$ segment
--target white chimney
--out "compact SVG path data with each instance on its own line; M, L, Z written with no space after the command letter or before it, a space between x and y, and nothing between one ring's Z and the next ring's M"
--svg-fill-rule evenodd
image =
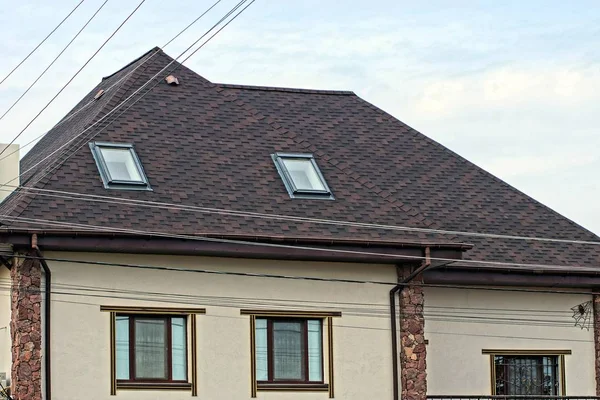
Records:
M0 144L0 163L0 202L10 195L10 194L20 182L19 177L20 172L19 165L19 144L13 144L9 146L5 144Z

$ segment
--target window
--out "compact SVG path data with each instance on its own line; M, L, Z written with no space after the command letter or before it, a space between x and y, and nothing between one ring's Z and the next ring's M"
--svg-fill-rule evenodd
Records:
M298 197L303 198L320 198L333 199L332 193L319 169L313 156L309 154L288 154L278 153L272 155L274 162L288 192L292 198Z
M116 315L116 357L117 363L116 367L117 379L121 381L150 381L187 382L187 336L186 319L182 317L165 317Z
M539 351L517 351L513 352L501 351L491 353L493 395L536 395L559 396L565 396L564 367L564 354L570 354L570 351L553 351L546 353Z
M341 312L262 310L241 310L241 315L250 315L251 343L251 397L256 397L256 391L306 391L329 392L329 397L334 398L333 383L334 379L333 362L333 317L341 317Z
M131 307L121 306L100 306L101 311L110 312L111 384L111 395L116 395L117 390L184 390L191 391L192 396L197 396L197 358L196 315L206 313L204 308Z
M257 318L255 326L256 354L256 378L258 382L310 383L323 383L322 320L302 319L277 319Z
M145 190L151 190L140 161L132 145L128 144L100 143L92 142L90 146L105 188L118 189Z

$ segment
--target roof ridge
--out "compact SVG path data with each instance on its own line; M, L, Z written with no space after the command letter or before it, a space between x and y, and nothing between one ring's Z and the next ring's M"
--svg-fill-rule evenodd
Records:
M283 87L269 86L249 85L231 84L219 83L214 83L214 85L222 88L229 89L242 89L246 90L269 91L283 92L296 93L315 94L328 95L357 95L352 91L338 90L316 89L297 88Z
M513 191L524 197L528 202L533 203L538 206L541 206L555 215L563 219L567 222L575 227L584 231L596 238L600 240L600 236L591 231L546 205L537 200L515 187L481 167L468 160L464 157L448 148L426 135L422 133L396 118L392 115L367 101L357 95L356 98L369 108L377 112L383 117L394 122L398 122L404 125L408 130L418 134L431 144L441 149L456 158L460 161L474 167L478 173L482 174L489 178L491 178Z
M162 51L162 50L159 46L155 46L155 47L151 49L135 59L130 62L118 70L113 73L102 78L101 81L103 81L112 77L130 66L138 61L143 58L150 53L154 51Z

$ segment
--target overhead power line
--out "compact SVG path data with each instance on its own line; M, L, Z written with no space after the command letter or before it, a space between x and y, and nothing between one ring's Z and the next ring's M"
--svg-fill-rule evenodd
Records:
M108 93L114 88L128 78L141 67L152 59L158 52L158 50L146 58L134 68L110 86L102 90L106 93ZM161 47L164 49L203 17L223 0L218 0L214 3L191 23L178 33L165 44ZM62 124L70 120L96 101L94 98L76 110L70 113L55 125L52 129L56 128ZM7 158L11 155L31 145L48 133L45 132L35 137L30 141L23 145L19 148L5 155L0 160L1 161ZM10 186L0 184L0 188L4 186Z
M67 15L40 43L21 61L0 81L0 85L5 81L36 51L61 25L74 13L85 0L81 0Z
M55 154L63 149L79 137L99 124L103 122L125 104L158 76L185 54L240 7L248 0L242 0L212 27L180 54L177 58L173 60L152 77L145 83L137 89L124 100L109 111L102 117L75 136L44 157L26 170L20 173L19 177L29 172L38 166L43 162ZM220 29L199 47L196 51L207 43L213 38L226 26L234 20L252 4L253 4L255 0L251 0L253 1L245 7L226 23L224 27ZM18 179L18 176L1 185L0 187L4 186Z
M95 57L116 34L129 20L133 16L146 0L142 0L137 6L125 19L111 34L104 42L88 59L67 82L61 88L40 111L36 114L6 147L0 153L0 157L3 152L19 138L26 130L53 102L67 87L79 74Z
M83 26L59 53L52 61L42 72L30 85L13 103L0 117L1 121L20 101L35 85L45 74L56 62L61 56L79 36L83 31L102 9L106 4L109 0L105 0L92 16L91 16ZM8 146L0 152L0 157L8 147Z
M86 140L91 140L109 126L127 111L154 89L161 81L154 79L158 76L200 41L203 37L207 35L247 2L249 3L243 8L206 40L202 43L178 64L175 65L173 69L166 73L164 77L172 74L182 66L190 58L194 55L214 38L218 34L255 2L257 0L241 0L237 5L224 16L221 20L189 47L177 58L173 60L127 98L121 104L126 102L140 91L147 85L154 81L154 84L144 93L130 104L103 127L96 132L92 132L89 136L84 137L70 154L67 154L65 159L55 162L54 166L57 168L61 165L86 144ZM39 177L36 183L45 177L48 173L52 172L53 165L51 164L44 168L44 174ZM63 153L68 153L69 149L65 148ZM60 146L56 151L60 150L64 146ZM109 116L110 113L104 116ZM76 136L78 138L81 134Z
M97 299L114 299L140 301L164 304L179 304L232 308L239 309L253 307L260 303L259 309L270 309L275 308L283 310L287 310L300 308L305 309L333 310L340 311L347 316L371 318L389 318L389 312L384 309L373 311L369 309L340 307L337 302L322 302L318 305L313 305L311 300L295 299L292 307L289 302L277 302L272 299L231 297L225 298L218 296L204 296L200 299L174 299L162 297L156 297L156 293L149 294L145 297L140 296L141 291L117 290L112 290L104 292L100 290L88 289L73 289L73 291L65 291L65 289L56 289L51 291L51 294L62 296L73 296ZM442 314L426 309L423 311L405 311L404 314L413 315L423 315L427 321L458 323L466 323L496 325L503 325L538 326L570 328L575 326L569 318L551 319L540 319L539 315L516 318L510 315L495 317L476 315L466 315L462 313L445 312ZM6 285L0 285L0 291L13 293L44 294L43 289L31 288L19 288ZM53 301L99 306L95 303L59 300L54 297ZM561 340L554 338L547 338L553 340Z
M255 278L263 278L306 281L344 283L349 284L365 284L389 286L395 286L399 282L389 281L351 279L330 278L310 276L244 272L236 271L225 271L195 268L194 269L161 265L122 263L82 260L58 257L43 257L23 255L19 254L18 257L22 258L39 260L44 259L49 261L101 266L152 270L181 272L201 274L208 274L230 276L239 276ZM550 289L538 289L514 287L500 287L478 286L454 284L432 284L413 282L411 286L453 289L465 289L498 292L531 293L544 294L593 295L600 295L600 292Z
M262 219L277 220L288 222L311 223L328 225L347 226L372 229L435 234L456 234L457 231L444 230L440 229L421 228L383 224L366 223L331 219L322 219L281 214L252 212L221 208L215 208L164 202L141 200L57 190L22 186L5 185L14 189L36 192L40 195L51 197L112 204L121 206L126 205L193 212ZM461 231L461 235L466 236L515 240L522 240L585 245L600 245L600 242L579 240L561 239L541 237L494 234L486 233ZM0 190L13 191L6 189L0 188Z
M263 308L270 307L280 307L287 308L291 306L315 309L332 308L345 313L351 312L355 315L367 314L371 316L389 316L389 303L375 303L336 301L327 301L311 299L289 298L263 298L232 296L223 296L177 293L172 291L168 292L159 292L148 290L120 289L112 287L93 286L77 284L53 283L52 288L58 291L70 290L74 292L89 292L133 295L132 299L160 302L172 302L180 304L221 304L236 305L242 308L259 306ZM433 316L481 316L522 318L538 317L542 315L546 318L558 317L563 319L573 314L572 310L517 308L478 307L450 306L439 306L426 304L426 314ZM0 287L18 291L26 289L11 286L11 279L0 279ZM41 292L37 289L31 289L37 293ZM446 287L435 286L445 289Z
M83 231L94 232L123 233L128 234L200 241L235 244L242 245L290 249L316 251L341 254L362 255L374 256L386 258L417 260L423 260L427 258L423 256L413 256L372 252L325 248L317 246L306 246L290 245L271 243L262 243L231 239L225 239L194 235L178 234L163 232L121 228L88 224L63 222L33 218L18 217L0 214L0 218L5 218L10 221L18 221L27 224L46 226L52 226L77 228ZM534 269L558 269L563 271L567 269L574 271L582 270L580 266L568 265L536 264L493 261L468 259L455 259L436 257L428 257L429 260L441 261L451 263L459 262L463 264L487 265L503 267L522 267Z

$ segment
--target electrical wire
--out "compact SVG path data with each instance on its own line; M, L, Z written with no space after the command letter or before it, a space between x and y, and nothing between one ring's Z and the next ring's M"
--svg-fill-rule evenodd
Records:
M218 0L206 11L198 17L196 18L182 30L178 33L163 46L163 48L167 46L174 41L181 35L184 33L191 27L196 23L208 12L223 0Z
M109 117L138 93L148 84L154 80L159 75L171 65L184 55L201 40L207 35L217 26L229 16L243 4L248 0L242 0L218 22L180 54L177 58L173 60L163 68L145 83L136 90L124 100L100 118L77 135L70 139L26 170L20 173L18 177L12 179L0 186L0 187L12 182L24 174L29 172L50 157L67 146L76 139ZM228 24L237 18L242 13L240 12L231 19L227 24ZM205 44L212 39L216 35L212 35ZM245 11L246 7L241 12ZM255 1L253 0L251 4Z
M323 219L271 213L263 213L220 208L214 208L182 204L115 197L40 188L22 186L4 185L14 189L3 189L0 185L0 190L11 192L15 189L37 192L37 194L53 197L83 201L89 201L120 205L132 205L153 208L177 210L201 213L227 215L251 218L313 223L318 224L344 226L408 232L454 235L458 231L443 230L439 229L421 228L384 224L365 223L332 219ZM467 236L516 240L521 240L588 245L600 245L600 241L592 241L561 239L542 237L537 237L493 234L464 231L460 234Z
M108 293L108 296L128 295L121 298L167 303L188 304L192 303L197 304L223 306L230 306L242 308L255 307L273 307L289 309L290 305L313 309L333 309L347 314L371 317L389 317L389 305L381 303L367 303L309 300L303 299L259 298L187 294L170 292L160 292L81 285L65 284L52 284L52 294L65 294L65 292L76 295L90 292L104 294ZM520 309L508 312L495 308L487 308L483 311L475 311L471 308L427 305L424 315L431 317L475 318L490 320L530 321L533 317L538 318L543 314L544 318L553 317L563 318L567 316L572 317L572 311L556 310L540 310ZM0 283L0 289L10 290L14 292L43 293L40 289L32 289L12 287L10 280L4 278L5 283ZM534 320L538 322L558 322L555 320ZM414 311L413 315L421 313ZM574 324L570 323L566 325L572 326Z
M346 279L291 275L243 272L237 271L223 271L198 268L194 269L161 265L135 264L84 260L56 257L42 257L23 255L18 255L19 258L39 260L43 259L49 261L91 265L165 271L172 271L205 274L241 276L257 278L266 278L330 282L356 284L368 284L377 285L396 286L398 282L371 280ZM600 295L600 292L548 289L532 289L528 288L475 286L467 285L445 284L431 284L415 282L410 286L423 287L476 290L507 292L517 292L526 293L549 294L588 295Z
M414 256L395 254L350 250L334 249L312 246L284 245L286 244L250 242L242 240L226 239L203 236L167 233L165 232L129 229L78 223L71 223L33 218L18 217L0 214L0 218L5 218L9 221L18 221L27 224L46 226L52 226L76 228L89 232L123 233L136 235L161 237L168 238L233 244L275 248L283 248L299 250L304 250L342 254L374 256L385 258L416 260L431 260L452 263L460 262L462 264L486 265L502 267L511 267L530 268L534 270L547 269L552 269L591 272L596 271L573 265L563 265L520 263L467 259L456 259L437 257ZM17 226L13 228L21 228Z
M362 223L331 220L315 219L285 215L254 213L220 209L213 209L191 206L185 206L186 210L190 210L204 212L229 213L235 213L236 216L245 216L257 218L288 219L305 222L313 222L325 224L347 225L361 227L368 227L378 229L387 229L416 232L425 233L434 233L454 235L465 235L475 237L498 238L520 240L529 240L564 243L594 245L600 245L600 242L590 241L560 239L511 235L506 235L472 232L441 230L437 229L419 228ZM57 192L92 198L109 198L117 200L121 205L124 201L139 204L150 204L153 206L167 206L172 207L177 205L170 203L147 202L136 200L123 199L106 196L97 196L78 193L55 191ZM176 38L200 18L203 14L172 39L167 44ZM183 63L188 59L206 43L204 43L184 60ZM206 13L219 2L217 2L204 13ZM26 188L26 190L37 190L34 188ZM178 209L183 209L180 205ZM145 94L136 101L140 100ZM220 30L215 33L216 35Z
M3 152L19 138L26 130L53 102L82 71L104 47L129 20L133 16L146 0L142 0L137 6L126 18L111 34L104 42L88 59L67 82L61 88L40 111L36 114L6 147L0 153L0 157Z
M153 294L132 290L124 290L66 289L54 288L50 293L54 295L133 300L165 304L180 304L221 307L241 309L260 305L257 309L271 309L290 310L289 301L282 301L270 299L234 297L228 297L224 300L221 296L204 296L195 299L193 295L179 295L191 298L187 299L172 299L168 293L161 295ZM559 327L571 327L575 324L569 318L551 319L544 319L537 315L525 318L516 318L510 314L492 317L485 315L466 315L462 313L435 312L428 307L423 311L404 311L402 315L422 315L429 320L434 320L446 322L493 323L505 324L509 322L522 325L545 325ZM389 318L389 311L357 307L343 307L334 302L320 302L325 304L314 305L312 301L296 299L291 308L299 308L326 311L332 310L341 312L346 315L374 318ZM42 289L34 288L16 288L9 285L1 285L0 290L11 293L46 294Z
M85 0L81 0L67 15L40 43L15 67L10 71L8 75L3 78L0 82L0 85L10 77L29 57L51 36L79 7Z
M7 400L13 400L11 396L8 394L7 389L3 386L1 382L0 383L0 387L5 396Z
M55 63L61 56L79 36L83 31L102 9L106 4L109 0L105 0L92 16L88 20L63 49L59 53L45 69L13 103L1 116L0 114L0 120L2 120L20 101L35 85ZM0 157L8 147L8 146L0 152Z
M403 315L422 315L426 320L432 322L467 323L493 325L498 324L502 325L529 326L541 326L559 328L571 328L575 326L572 322L553 320L544 320L532 318L494 318L470 316L466 319L464 315L448 314L437 314L426 311L424 312L404 312ZM113 294L97 294L66 292L53 289L52 294L60 296L75 296L91 298L118 299L141 301L164 304L181 304L241 309L255 306L255 304L245 302L238 303L206 300L198 302L192 301L179 301L151 296L146 297L120 296ZM342 312L345 316L362 317L389 318L389 314L378 315L361 311L355 312L337 307L327 307L325 310L333 309ZM6 287L0 290L11 293L44 294L41 289L18 289ZM80 304L94 306L100 306L100 304L67 300L61 300L54 298L50 301ZM300 301L295 307L309 308L304 302L311 303L311 301ZM389 331L389 328L378 328L359 326L354 327ZM290 309L289 304L285 304L278 308L282 310ZM564 340L559 338L546 338L544 340ZM261 306L264 308L273 305L268 303ZM495 335L474 335L478 336L485 336L496 337ZM429 332L443 334L447 332ZM221 317L218 315L211 315L215 317ZM248 298L240 298L244 301ZM267 301L270 299L262 299Z
M110 86L104 90L105 94L110 92L114 88L132 75L141 67L152 59L159 52L157 51L146 58L131 71L130 71ZM206 10L191 23L178 33L165 44L161 48L165 48L196 23L205 15L223 0L218 0ZM53 129L70 120L96 101L97 100L93 99L76 110L71 112L54 126ZM11 155L29 146L48 133L46 132L39 135L19 148L7 154L3 157L0 160L1 161L7 158ZM0 185L0 189L4 186L11 186L9 185Z
M91 140L109 126L150 92L162 81L159 79L144 93L131 104L117 115L103 127L96 132L92 132L91 136L87 136L80 140L79 145L67 155L65 159L57 162L55 160L55 168L59 168L69 158L85 145L88 140ZM256 1L252 0L249 3L228 21L203 43L185 58L170 71L165 75L167 76L173 73L182 66L190 58L203 47ZM200 38L191 46L182 53L183 55L206 35L232 14L249 0L242 0L204 35ZM178 59L174 59L131 95L120 104L126 103L125 102L152 81L166 69ZM34 184L36 184L52 171L52 163L44 168L43 174L37 180ZM69 149L65 149L64 154L68 153ZM77 135L76 138L81 135Z

